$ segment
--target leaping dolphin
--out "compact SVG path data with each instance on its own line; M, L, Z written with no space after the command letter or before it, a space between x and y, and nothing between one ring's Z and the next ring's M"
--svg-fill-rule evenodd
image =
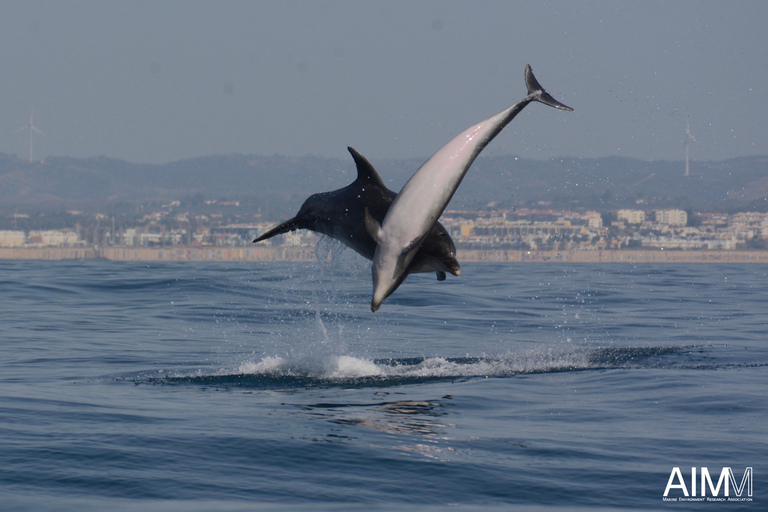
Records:
M382 223L369 211L365 212L366 228L377 244L372 264L373 292L371 311L376 312L383 302L403 281L407 269L430 231L454 194L472 163L489 142L530 102L537 101L556 108L569 111L573 109L557 101L544 90L533 74L528 64L525 69L525 80L528 92L526 98L503 111L464 131L439 150L423 164L405 185L392 204Z
M354 149L347 147L357 166L358 175L356 180L346 187L334 191L314 194L305 201L295 217L284 222L256 238L254 243L297 229L306 229L321 233L338 240L369 260L373 259L377 244L370 236L365 228L364 211L368 211L370 216L378 221L383 220L397 194L387 188L374 168L367 159ZM444 280L447 272L459 276L460 267L456 257L455 245L445 228L439 223L433 223L424 238L423 244L404 268L403 279L407 274L421 272L436 272L438 280Z

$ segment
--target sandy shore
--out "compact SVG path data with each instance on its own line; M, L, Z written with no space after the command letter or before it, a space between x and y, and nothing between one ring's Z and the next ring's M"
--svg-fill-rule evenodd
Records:
M44 247L0 248L0 260L70 260L99 259L115 261L180 261L245 262L316 261L314 247L197 247L175 246L171 247L112 247L100 248L88 247L66 248ZM541 262L564 263L768 263L768 251L665 251L659 250L545 251L483 250L459 250L457 255L460 262Z

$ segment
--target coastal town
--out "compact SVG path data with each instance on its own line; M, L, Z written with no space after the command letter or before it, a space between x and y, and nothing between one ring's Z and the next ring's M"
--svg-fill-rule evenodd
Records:
M703 213L672 209L653 210L625 209L606 212L589 211L579 212L548 209L489 210L480 211L447 210L440 219L460 250L485 251L569 251L714 251L760 250L768 248L768 213L745 212L735 213ZM196 208L188 208L179 201L172 201L131 217L71 210L48 220L47 225L58 224L56 228L46 228L45 215L15 214L0 230L0 247L21 249L58 248L225 248L249 247L257 236L274 226L276 222L262 219L259 211L254 212L238 201L205 200ZM258 244L264 247L313 249L319 237L313 232L298 230Z
M134 164L104 157L83 158L53 157L33 162L0 152L0 196L0 259L57 259L184 260L313 261L341 251L341 244L318 243L319 235L301 229L255 244L257 236L295 215L302 203L318 191L341 190L357 174L349 159L244 155L217 155L161 164ZM454 241L461 261L603 261L609 252L611 261L684 258L683 253L695 253L686 260L743 261L748 251L752 260L768 258L768 157L753 156L718 162L695 162L689 173L688 161L643 161L619 157L533 160L507 155L478 160L478 173L462 189L439 219ZM375 162L394 190L411 175L418 161L383 160Z

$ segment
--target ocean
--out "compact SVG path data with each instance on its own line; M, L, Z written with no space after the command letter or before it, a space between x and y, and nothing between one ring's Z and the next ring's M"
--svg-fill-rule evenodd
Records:
M134 263L99 261L0 261L0 510L475 510L765 510L768 505L768 264L658 264L466 263L460 277L438 282L433 275L411 275L376 314L370 313L370 264L352 254L329 263ZM705 468L714 487L702 487L700 477Z

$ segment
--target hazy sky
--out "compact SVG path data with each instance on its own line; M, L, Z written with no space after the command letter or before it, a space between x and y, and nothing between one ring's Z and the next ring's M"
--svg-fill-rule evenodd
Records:
M529 158L625 156L647 159L683 159L686 118L697 141L691 146L692 158L709 161L768 152L768 2L615 1L437 1L374 2L352 1L50 1L0 2L0 151L27 158L28 136L16 130L28 123L31 107L42 135L35 138L35 156L108 156L135 162L161 163L204 155L233 153L300 156L307 154L347 158L346 145L352 145L370 158L427 157L467 127L500 111L526 96L522 70L528 62L547 91L576 110L566 113L537 104L530 106L491 144L485 155L514 154Z

